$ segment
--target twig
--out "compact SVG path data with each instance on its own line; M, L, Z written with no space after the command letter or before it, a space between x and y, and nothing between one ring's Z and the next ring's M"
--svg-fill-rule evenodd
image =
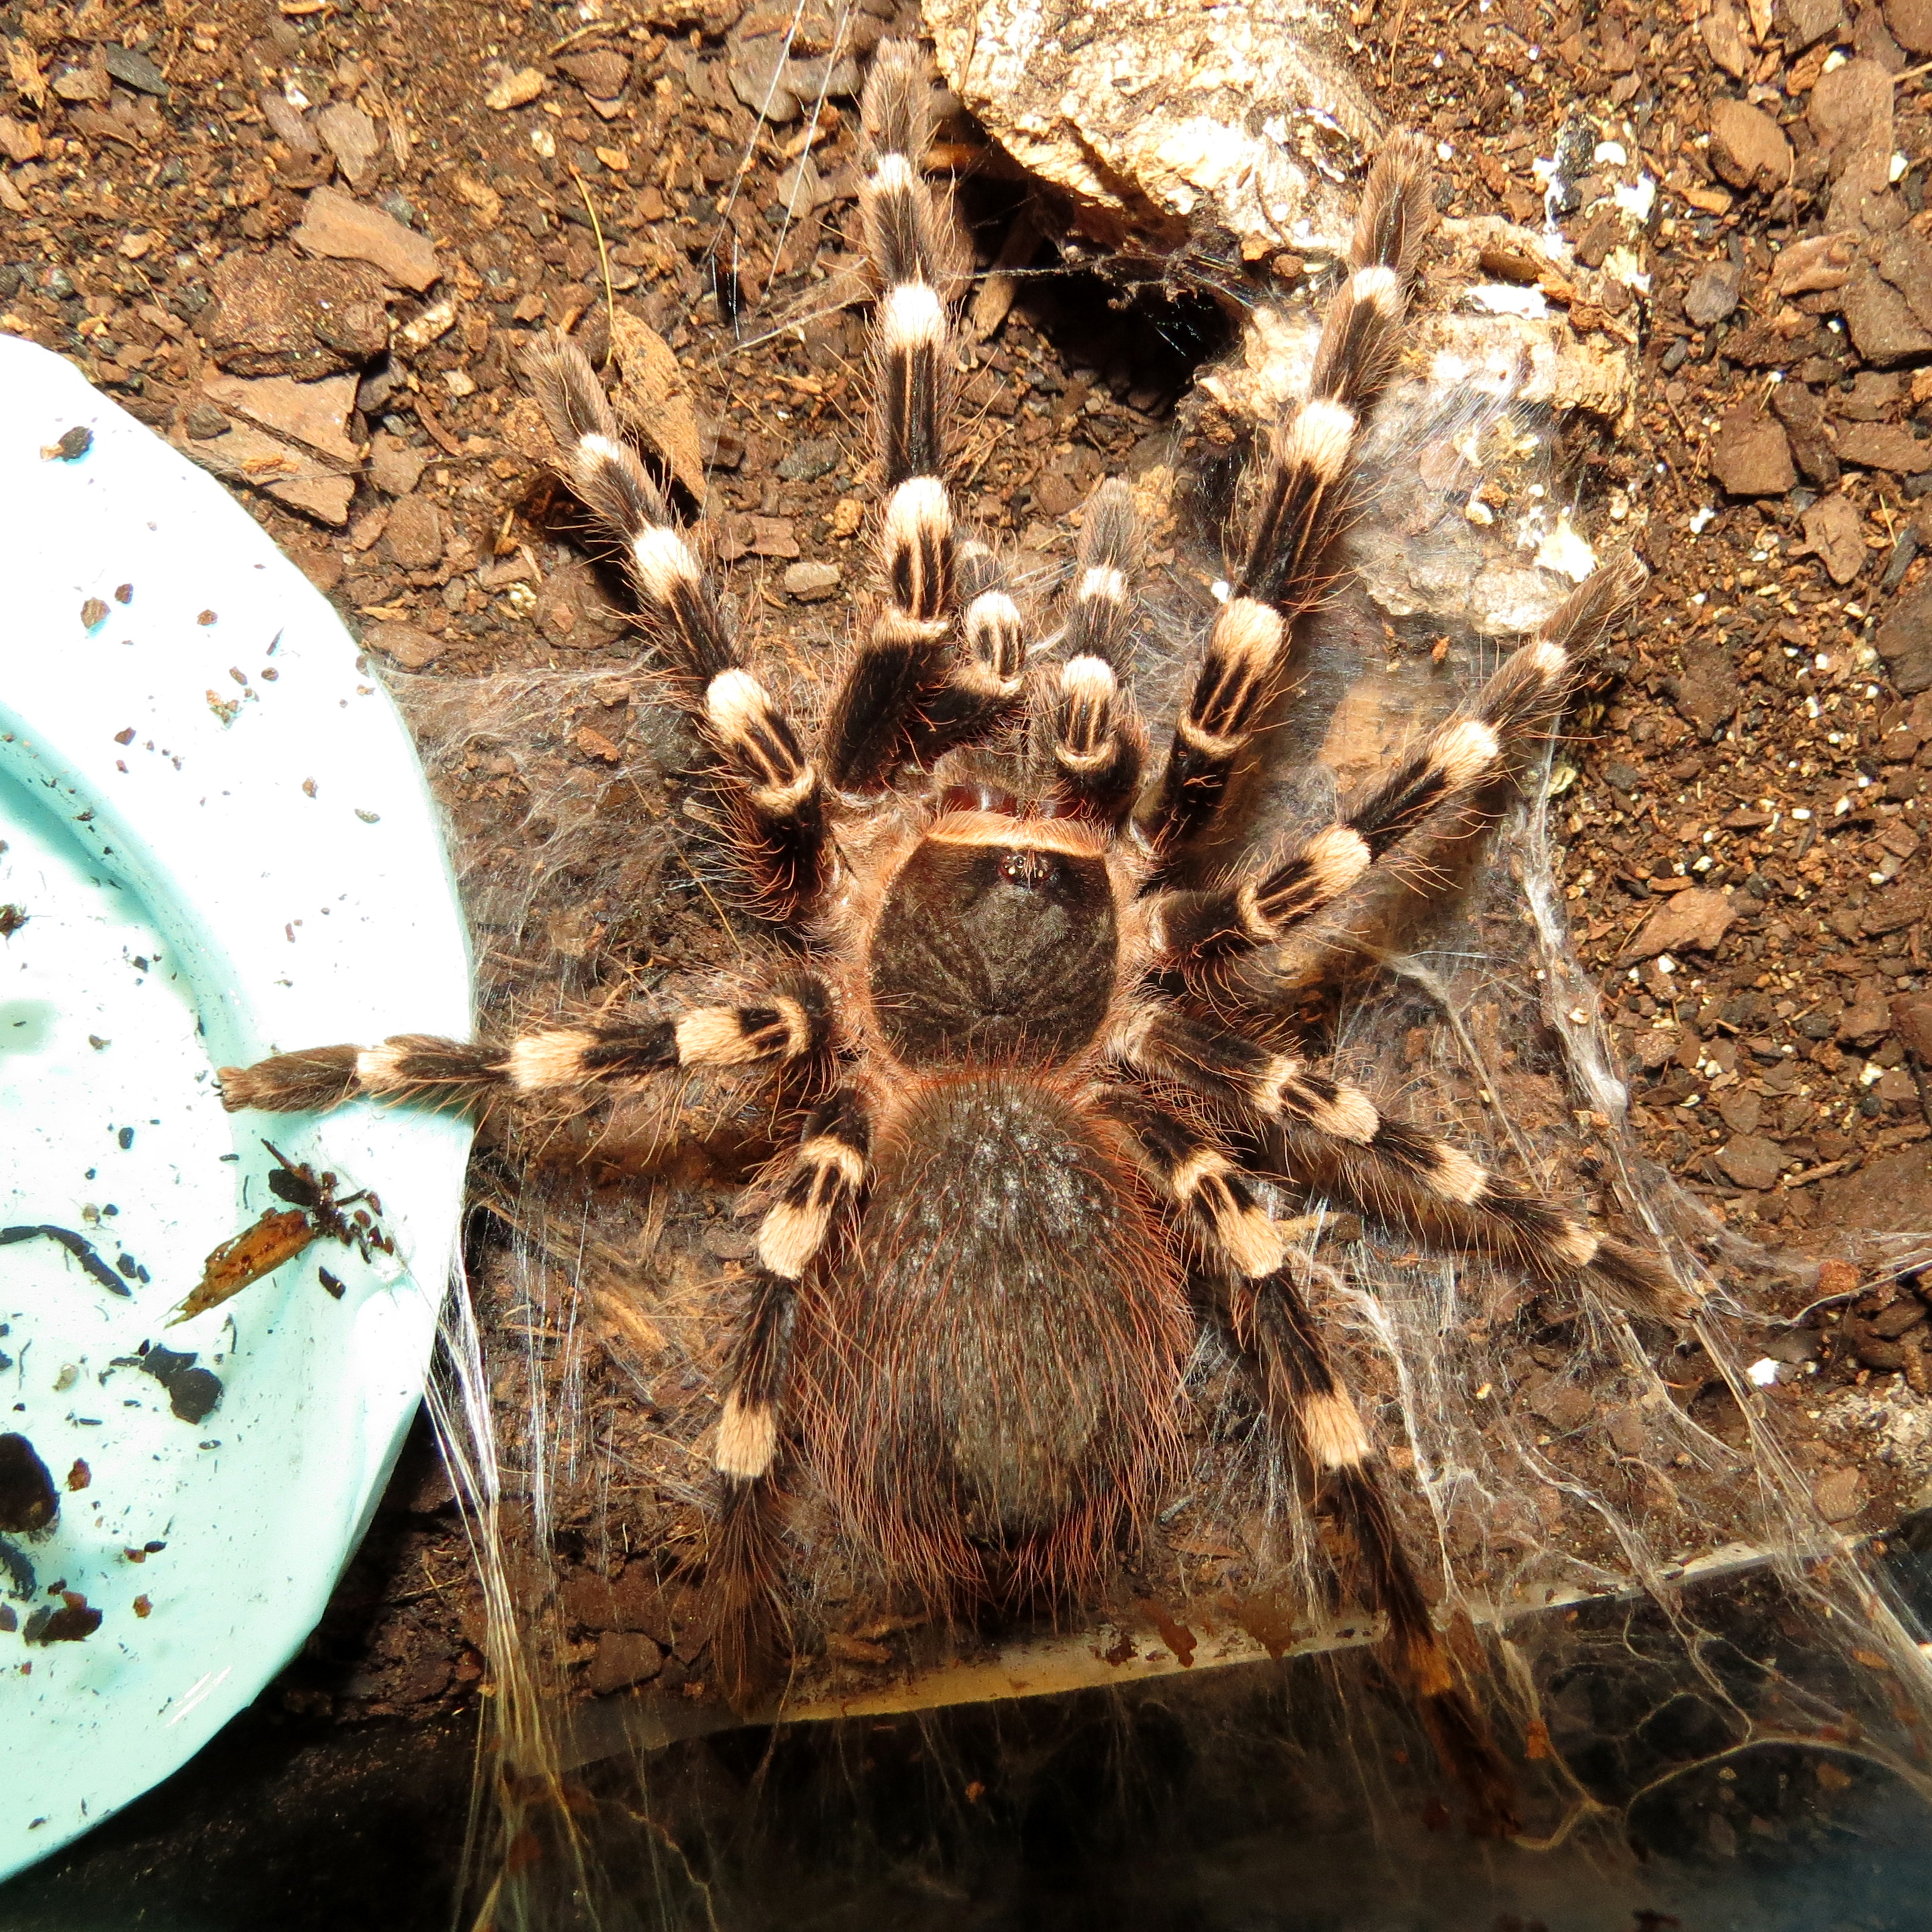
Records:
M595 206L583 176L573 163L568 167L589 217L597 248L609 320L604 366L608 370L613 356L616 336L614 298L608 251Z
M578 41L602 34L616 37L621 36L627 29L628 22L599 20L581 27L562 38L545 50L544 58L551 58Z

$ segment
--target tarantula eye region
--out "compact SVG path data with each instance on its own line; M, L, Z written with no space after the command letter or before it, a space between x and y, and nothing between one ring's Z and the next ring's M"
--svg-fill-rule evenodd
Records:
M1060 881L1063 868L1059 861L1049 854L1034 849L1018 849L1000 853L998 864L998 874L1004 880L1024 889L1051 891Z

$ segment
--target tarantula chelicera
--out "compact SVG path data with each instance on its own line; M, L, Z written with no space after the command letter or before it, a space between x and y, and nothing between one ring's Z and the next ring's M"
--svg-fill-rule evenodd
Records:
M1241 970L1352 886L1474 808L1559 714L1576 664L1640 580L1628 561L1593 577L1452 716L1310 835L1215 872L1198 855L1229 837L1235 774L1262 752L1294 675L1296 628L1330 586L1364 420L1389 380L1432 202L1420 144L1392 140L1370 174L1346 278L1326 314L1306 398L1274 428L1244 548L1157 763L1124 681L1136 530L1128 489L1109 480L1087 502L1075 572L1052 637L1033 644L994 553L958 526L944 476L950 299L959 284L946 213L922 178L928 87L913 46L881 46L862 105L872 156L862 205L875 272L883 594L815 735L801 730L740 652L705 574L584 357L561 339L536 353L533 377L581 502L615 538L670 688L708 746L744 891L791 956L744 1004L601 1021L477 1044L416 1036L283 1054L221 1076L228 1106L309 1111L361 1097L471 1104L718 1066L766 1069L809 1094L758 1237L751 1303L734 1350L712 1453L722 1492L708 1568L728 1615L717 1640L746 1671L781 1574L772 1486L787 1457L808 1468L854 1546L872 1552L892 1586L938 1612L1094 1592L1176 1472L1182 1377L1200 1323L1219 1323L1250 1372L1280 1452L1311 1472L1441 1753L1498 1829L1512 1816L1510 1774L1432 1622L1384 1489L1383 1460L1337 1373L1306 1292L1307 1266L1255 1184L1331 1181L1428 1240L1499 1256L1546 1282L1582 1277L1652 1315L1684 1312L1664 1267L1312 1066Z

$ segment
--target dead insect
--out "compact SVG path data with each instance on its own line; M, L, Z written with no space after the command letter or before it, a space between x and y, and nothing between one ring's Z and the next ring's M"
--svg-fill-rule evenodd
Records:
M352 1220L343 1211L365 1201L375 1216L382 1211L379 1198L368 1190L338 1198L335 1174L289 1160L274 1144L262 1142L279 1165L266 1176L270 1191L291 1207L265 1210L254 1224L214 1250L206 1258L202 1280L175 1312L167 1326L178 1325L223 1304L326 1237L355 1249L365 1262L374 1251L393 1253L394 1244L368 1210L358 1211ZM343 1284L324 1268L318 1270L322 1286L336 1299L343 1294Z

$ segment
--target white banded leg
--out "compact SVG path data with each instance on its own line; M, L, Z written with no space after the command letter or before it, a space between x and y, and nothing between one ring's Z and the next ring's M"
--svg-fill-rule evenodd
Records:
M325 1111L359 1097L467 1107L495 1096L583 1088L673 1070L800 1060L826 1054L834 1035L830 1000L820 981L803 978L756 1003L694 1008L680 1017L538 1030L500 1043L464 1042L425 1035L399 1035L374 1046L337 1046L272 1057L248 1067L220 1070L224 1106L284 1112Z

